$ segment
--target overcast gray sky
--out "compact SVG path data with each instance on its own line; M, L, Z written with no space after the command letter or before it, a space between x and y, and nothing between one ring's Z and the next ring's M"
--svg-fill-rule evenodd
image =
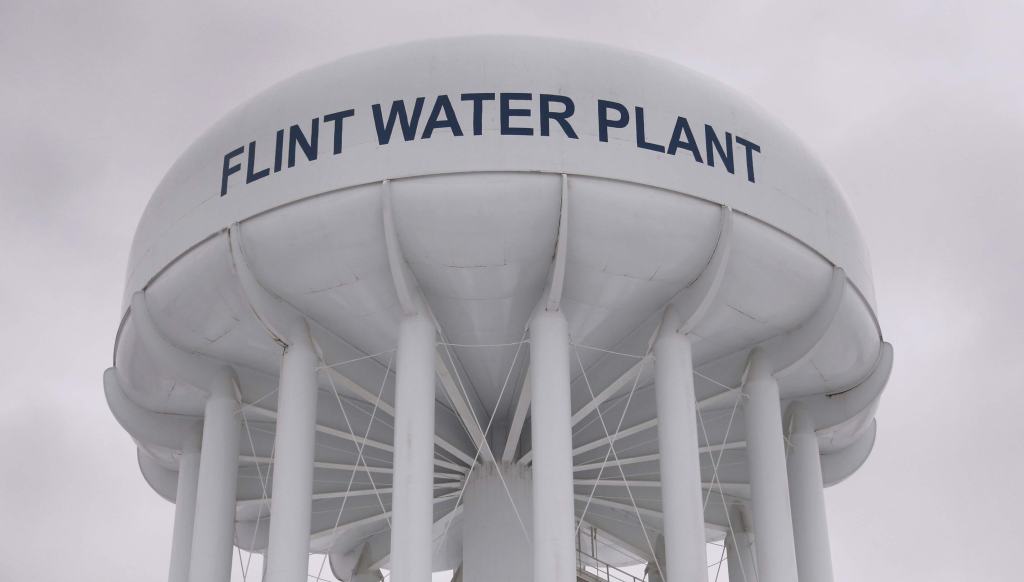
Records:
M823 159L847 192L871 250L882 329L896 348L896 367L878 415L880 433L873 455L859 473L826 493L838 580L918 581L1019 581L1024 515L1019 493L1024 465L1024 106L1024 3L1007 1L726 2L522 1L177 2L173 3L0 0L0 370L0 581L34 580L52 576L112 582L166 577L173 507L146 487L135 464L134 445L113 419L102 396L101 373L110 363L130 238L151 191L181 151L224 112L278 80L349 53L424 37L503 32L589 39L666 57L718 78L758 101L804 139Z

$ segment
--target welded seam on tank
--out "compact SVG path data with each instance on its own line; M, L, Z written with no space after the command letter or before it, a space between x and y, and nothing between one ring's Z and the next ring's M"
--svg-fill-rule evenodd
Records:
M720 206L719 228L714 247L707 260L697 275L687 284L673 294L655 314L671 309L675 310L682 319L677 332L687 334L703 319L719 291L730 256L732 247L733 215L731 208L727 206ZM616 394L623 387L623 380L636 370L642 370L642 366L635 365L612 382L598 395L594 396L573 415L573 426L580 422L604 401ZM659 322L648 343L648 349L644 356L640 356L578 344L582 347L618 355L638 358L650 356L654 340L659 334L662 323ZM623 337L628 338L649 321L653 315L647 317ZM591 366L595 367L608 360L607 354ZM680 303L685 303L685 313L678 313ZM585 371L581 362L581 373Z
M381 179L335 188L312 194L296 200L291 200L259 211L238 220L239 224L275 211L282 208L316 198L342 193L346 191L381 183ZM424 177L494 174L522 174L561 175L561 173L526 170L484 170L476 171L444 172L424 174L395 175L385 179L389 181L407 180ZM721 206L721 203L693 194L645 183L608 177L579 174L563 174L573 177L626 184L632 184L654 189L700 201ZM146 289L166 270L196 248L214 238L227 229L221 228L211 233L189 246L155 272L139 288ZM833 261L797 237L765 221L742 210L732 209L733 212L740 214L788 237L809 250L832 266L837 266ZM852 280L848 283L853 286L861 302L871 315L878 337L882 337L880 326L875 310L857 284ZM115 338L115 364L117 347L120 339L120 333ZM134 271L128 274L128 280L132 277ZM126 307L125 318L128 311Z
M285 347L290 340L284 337L279 329L282 318L305 322L307 326L312 326L322 330L332 337L344 347L364 356L365 352L314 319L279 294L264 286L250 266L249 259L245 256L241 223L235 222L227 231L227 240L230 260L243 297L251 311L273 340ZM359 397L369 401L374 396L367 389L341 373L334 367L328 367L327 376L336 376L353 392ZM381 408L387 413L393 416L394 408L388 405ZM314 348L321 357L322 349L314 339ZM380 364L376 358L373 363Z
M428 317L432 322L443 343L448 343L443 330L419 287L416 277L405 260L394 218L393 203L393 192L390 180L382 180L381 185L381 212L387 258L393 286L398 297L404 316L422 315ZM456 375L461 395L451 393L451 371L439 356L437 373L464 428L471 438L475 438L482 430L474 403L462 382L458 370L458 364L446 344L445 349ZM493 453L488 446L486 455L493 460ZM460 398L461 402L456 402L456 395ZM474 392L480 402L479 395Z

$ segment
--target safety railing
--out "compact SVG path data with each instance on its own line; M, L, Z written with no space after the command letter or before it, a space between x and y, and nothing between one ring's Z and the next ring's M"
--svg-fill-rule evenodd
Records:
M646 582L646 576L643 578L639 578L630 573L609 564L579 549L577 551L577 569L579 574L578 578L592 582Z

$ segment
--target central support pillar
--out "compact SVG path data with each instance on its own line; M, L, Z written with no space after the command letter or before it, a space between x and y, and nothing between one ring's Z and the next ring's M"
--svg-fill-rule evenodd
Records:
M689 338L675 331L679 326L670 307L666 314L654 347L655 361L655 384L658 422L657 427L660 456L661 490L663 513L665 553L666 560L659 562L665 582L707 582L705 535L693 375L692 352Z
M234 535L240 428L239 406L233 382L224 381L213 388L206 404L205 409L197 491L196 506L188 582L225 582L230 579L232 551Z
M290 335L291 343L285 351L282 362L279 383L269 543L267 554L267 582L303 582L307 578L313 484L317 398L317 359L307 325L303 322Z
M798 572L801 581L832 582L833 575L823 488L823 480L820 462L820 453L814 424L803 403L795 402L787 410L789 431L790 453L788 459L788 471Z
M392 503L391 556L391 581L396 582L431 582L432 570L433 485L435 410L435 329L431 321L423 315L407 315L400 323L396 363L396 391L394 437L394 470Z
M645 569L649 582L665 582L663 574L666 569L666 558L665 553L666 551L664 535L659 535L656 539L654 545L654 556L652 560L648 562Z
M465 488L462 529L463 543L462 578L464 582L532 582L533 578L533 549L523 527L529 532L532 524L531 470L523 465L512 463L485 463L474 469ZM502 481L502 476L508 488L507 493ZM522 517L523 525L518 521Z
M763 351L755 349L750 357L744 379L743 392L747 398L744 409L754 531L756 540L756 554L760 582L797 582L797 571L782 425L779 388L769 361Z
M169 582L188 582L192 541L193 537L200 458L200 443L198 435L184 444L179 460L178 474L169 576Z
M754 540L750 525L751 519L746 505L734 505L729 508L729 530L725 538L729 579L738 582L757 582L757 570L754 558Z
M561 312L540 309L530 322L530 370L532 390L531 421L533 456L533 531L534 581L573 582L576 578L574 497L572 459L569 341L567 321Z
M755 566L753 558L753 541L750 532L736 531L727 534L725 539L729 580L739 582L757 582Z

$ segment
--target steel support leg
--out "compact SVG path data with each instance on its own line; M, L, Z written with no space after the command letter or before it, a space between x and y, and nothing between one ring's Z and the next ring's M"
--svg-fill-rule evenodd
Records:
M533 548L523 530L531 526L532 506L532 480L530 467L514 463L501 464L481 463L468 478L463 499L461 519L462 545L462 578L464 582L531 582L533 575ZM524 524L518 523L522 517Z
M658 423L657 428L660 453L661 485L666 563L660 563L666 582L707 582L707 574L703 508L693 375L692 352L689 338L674 331L679 325L673 325L673 318L667 315L654 346L655 362L655 383Z
M196 438L196 442L186 443L179 460L178 478L175 505L174 524L169 574L168 578L169 582L188 582L196 506L196 500L200 462L200 444Z
M234 530L240 429L239 404L236 398L234 384L226 383L214 387L205 407L202 442L189 576L189 582L227 582L230 578Z
M315 432L318 388L316 367L318 362L307 327L304 323L291 333L290 344L283 355L279 383L273 478L267 559L267 582L303 582L307 579L315 446Z
M394 435L394 482L391 546L391 578L393 582L430 582L432 575L433 480L434 431L435 419L435 328L427 317L421 315L405 316L400 325L396 370L396 393Z
M532 389L531 420L533 451L533 527L534 581L572 581L576 579L574 498L572 464L569 339L567 322L562 312L541 310L533 318L530 324L530 369Z
M788 472L798 572L800 581L832 582L833 576L823 488L819 449L814 425L803 403L794 403L788 410L789 439L791 448L788 460Z
M744 408L747 440L747 450L751 487L751 505L756 543L756 552L760 582L797 582L797 573L791 513L778 385L774 377L770 362L762 351L756 348L750 357L742 389L747 398Z

